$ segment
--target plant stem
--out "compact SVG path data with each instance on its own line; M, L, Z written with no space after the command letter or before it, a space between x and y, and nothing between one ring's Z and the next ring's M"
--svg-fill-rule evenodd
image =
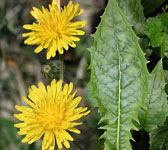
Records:
M60 1L61 0L52 0L52 4L56 4L58 6L59 10L61 10Z
M64 64L62 55L59 55L60 67L60 80L62 80L63 82L64 76Z

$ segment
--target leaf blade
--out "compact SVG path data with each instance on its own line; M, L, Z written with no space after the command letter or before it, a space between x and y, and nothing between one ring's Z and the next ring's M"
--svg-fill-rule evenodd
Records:
M165 82L163 68L162 63L162 59L161 59L156 66L152 72L149 81L149 88L150 92L146 100L147 109L146 110L142 110L140 114L139 115L139 119L141 124L141 128L147 131L147 132L151 132L153 130L157 128L157 126L162 126L164 123L168 114L168 107L167 100L167 96L164 89L165 87Z
M164 150L168 149L168 119L163 126L159 126L157 129L153 130L150 134L150 149L153 150Z
M132 24L135 29L136 33L140 34L144 34L144 30L145 18L143 11L143 6L142 8L141 1L139 0L118 0L119 7L122 9L125 14L126 17L129 23Z
M144 101L146 97L148 90L148 74L146 66L147 61L145 60L144 55L138 43L138 39L134 33L131 26L128 22L126 18L121 10L118 6L116 0L109 0L107 7L101 21L95 34L93 35L94 39L94 46L90 48L91 58L91 79L90 83L92 86L92 95L98 102L99 106L106 114L101 118L100 123L105 121L108 124L100 128L107 130L102 137L106 139L105 144L105 150L116 150L114 149L130 150L131 146L129 141L132 137L130 131L132 129L137 129L132 122L132 120L138 120L138 109L144 105Z

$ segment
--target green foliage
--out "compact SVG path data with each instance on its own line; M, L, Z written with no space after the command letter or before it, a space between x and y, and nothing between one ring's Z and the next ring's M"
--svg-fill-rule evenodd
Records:
M150 133L150 150L167 150L168 148L168 119L163 126L161 126L154 130Z
M161 56L165 56L168 57L168 34L166 33L164 33L163 38L163 40L160 46L161 52Z
M163 31L162 33L163 26L159 19L160 18L149 18L146 23L146 31L149 38L150 36L150 45L154 47L156 47L160 46L163 40Z
M168 13L162 13L164 14L159 14L158 16L151 18L149 18L146 22L146 33L149 38L150 38L150 42L149 44L153 47L160 47L161 54L160 52L161 57L167 56L168 58Z
M4 118L0 118L0 132L1 130L0 137L0 148L3 150L11 149L12 148L14 150L19 149L17 148L22 149L23 149L23 145L24 144L20 143L20 138L18 138L17 133L17 129L13 127L13 124L14 122Z
M141 110L139 117L140 122L141 124L141 128L149 132L157 128L157 126L162 126L164 123L168 114L168 107L167 100L167 96L165 92L165 82L163 68L162 64L162 60L160 60L152 72L149 81L149 89L150 91L146 99L146 110Z
M140 34L144 34L144 29L145 17L143 13L143 8L141 4L141 1L139 0L118 0L119 7L122 9L125 14L125 16L126 16L129 23L132 24L135 29L136 33Z
M21 142L21 136L19 136L17 135L17 131L18 131L16 127L15 129L13 125L15 122L13 121L5 118L1 118L0 116L0 132L1 130L0 135L0 149L3 150L27 150L27 149L31 150L35 150L40 149L41 145L40 147L41 143L39 141L39 143L28 145L27 143L26 145Z
M109 0L109 2L104 13L104 14L95 34L93 35L94 39L94 45L90 48L91 58L91 79L90 83L92 86L92 97L96 99L99 106L100 111L105 113L104 114L99 122L105 122L108 124L100 128L106 130L101 138L105 138L105 150L130 150L131 148L130 140L132 137L130 131L136 129L136 128L132 122L132 120L138 120L138 112L139 108L143 107L148 90L148 74L146 66L146 61L143 53L138 43L138 39L134 33L131 26L128 22L122 11L118 6L116 0Z

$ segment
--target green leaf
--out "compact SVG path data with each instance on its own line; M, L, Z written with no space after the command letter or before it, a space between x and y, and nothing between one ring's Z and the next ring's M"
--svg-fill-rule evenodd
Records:
M158 16L162 23L164 27L163 28L164 33L163 34L163 40L160 46L161 52L161 56L164 57L164 56L168 57L168 13L166 13L168 12L164 13Z
M160 47L161 51L161 56L164 57L164 56L168 57L168 34L165 34L164 32L163 42L162 42Z
M154 130L150 133L150 150L167 150L168 148L168 119L163 126L161 126Z
M137 121L139 109L145 104L145 99L147 95L148 89L148 74L146 66L147 61L145 60L144 55L138 43L138 39L132 29L132 26L128 22L124 14L118 6L116 0L109 0L107 7L102 18L101 22L98 27L96 33L93 35L94 39L94 45L90 48L91 58L91 63L90 67L91 71L91 79L90 83L92 86L92 97L96 99L99 107L103 115L99 123L104 122L108 124L100 128L107 130L103 134L102 138L105 138L105 150L131 150L131 146L130 141L132 138L130 131L136 129L132 121L133 120Z
M159 8L161 4L165 2L167 0L142 0L142 4L144 8L144 12L146 16L147 15L155 11L155 9Z
M12 146L12 150L19 150L19 149L25 150L26 148L24 149L24 144L19 141L21 140L20 137L17 136L17 130L18 129L14 128L13 123L14 125L14 121L6 119L7 118L1 118L0 116L0 140L1 138L0 143L0 149L4 150L9 149L11 149Z
M126 16L129 23L132 24L135 29L136 33L140 34L144 34L144 30L145 18L143 11L143 8L141 4L141 0L118 0L119 7L122 9L125 14L125 16Z
M150 43L149 43L152 47L156 47L160 46L163 40L163 34L162 29L163 31L163 26L161 22L158 17L156 18L149 18L146 23L146 32L148 36L150 39Z
M165 13L160 14L157 16L160 20L164 27L164 30L165 32L168 27L168 12L163 12Z
M163 125L165 121L168 114L168 107L167 100L167 96L165 92L165 82L163 68L162 63L162 59L161 59L156 66L152 72L149 81L149 89L150 91L146 99L146 106L147 106L146 110L141 110L141 112L139 116L139 119L141 124L141 128L149 132L157 128L157 126L159 126Z
M165 55L167 58L168 56L168 13L166 12L162 14L159 14L158 16L151 18L150 18L146 21L146 25L145 27L147 36L150 38L149 46L150 45L153 47L160 47L160 54L163 59Z

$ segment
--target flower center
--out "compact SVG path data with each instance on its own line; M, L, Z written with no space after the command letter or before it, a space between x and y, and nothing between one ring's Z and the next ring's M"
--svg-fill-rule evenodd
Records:
M62 33L64 32L63 29L64 28L60 26L59 23L54 22L50 22L50 23L44 25L43 30L43 31L46 35L47 32L48 37L47 35L47 39L49 37L55 39L57 39L59 37L60 38Z
M46 104L46 105L40 108L39 109L37 113L37 122L41 125L46 129L50 129L50 130L54 129L53 130L60 127L61 126L63 121L64 121L65 112L64 109L60 109L59 107L54 104Z

